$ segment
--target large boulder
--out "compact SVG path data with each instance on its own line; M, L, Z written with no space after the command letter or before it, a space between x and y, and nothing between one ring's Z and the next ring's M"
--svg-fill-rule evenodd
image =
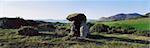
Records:
M38 35L39 33L37 29L33 27L29 26L24 26L19 29L18 30L18 34L21 35L27 35L31 36L34 35Z

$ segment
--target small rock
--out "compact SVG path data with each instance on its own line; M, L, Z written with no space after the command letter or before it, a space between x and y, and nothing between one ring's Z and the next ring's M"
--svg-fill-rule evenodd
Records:
M0 42L0 46L3 46L5 44L1 43Z

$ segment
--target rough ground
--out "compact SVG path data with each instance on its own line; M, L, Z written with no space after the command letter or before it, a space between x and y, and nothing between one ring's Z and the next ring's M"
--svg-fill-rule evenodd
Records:
M55 32L43 32L39 35L35 36L22 36L17 34L16 29L0 29L0 47L3 48L38 48L36 47L41 48L72 48L70 47L77 48L136 48L141 47L148 48L148 46L150 42L150 41L147 40L150 40L150 37L140 36L135 35L131 34L108 34L96 33L92 33L88 38L82 39L74 37L70 39L66 39L65 37L66 37L63 33Z

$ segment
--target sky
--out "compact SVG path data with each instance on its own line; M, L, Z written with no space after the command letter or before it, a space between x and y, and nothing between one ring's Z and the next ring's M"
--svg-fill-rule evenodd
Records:
M89 19L99 19L101 17L108 17L116 14L123 13L135 13L144 14L150 12L150 1L146 0L0 0L0 17L20 17L26 19L66 19L67 15L71 14L72 13L84 13L87 17Z

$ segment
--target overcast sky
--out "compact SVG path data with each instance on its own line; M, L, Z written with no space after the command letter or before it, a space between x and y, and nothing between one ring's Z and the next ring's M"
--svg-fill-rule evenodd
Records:
M81 12L79 13L84 13L87 17L89 19L99 19L101 17L106 17L114 15L120 13L137 13L144 14L150 11L150 1L148 0L81 0L83 1L78 0L74 1L75 0L60 0L62 1L58 0L0 0L0 17L21 17L27 19L64 19L66 18L68 14L72 13Z

